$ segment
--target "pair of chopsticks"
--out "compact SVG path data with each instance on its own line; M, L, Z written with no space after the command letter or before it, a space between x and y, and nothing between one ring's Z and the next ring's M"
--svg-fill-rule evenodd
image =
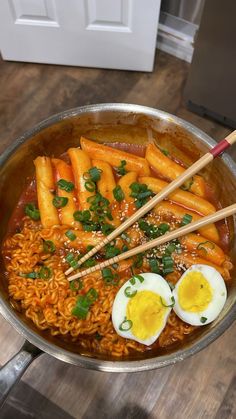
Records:
M203 156L183 173L162 190L129 218L105 238L91 250L82 257L78 262L79 267L87 260L94 255L107 244L113 240L134 223L153 208L156 205L163 200L172 192L187 180L192 177L209 163L216 157L236 142L236 130L235 130ZM79 278L130 257L187 234L193 231L205 226L210 223L213 223L236 213L236 204L232 205L203 218L195 222L166 234L128 251L80 272L67 278L70 281ZM64 274L69 275L73 270L73 268L69 268Z

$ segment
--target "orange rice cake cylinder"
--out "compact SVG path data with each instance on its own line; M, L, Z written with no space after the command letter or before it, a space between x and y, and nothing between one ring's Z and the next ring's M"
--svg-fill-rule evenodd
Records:
M61 208L59 212L61 223L67 225L71 226L75 226L80 229L82 229L81 223L74 220L73 214L77 209L76 205L75 190L73 189L68 192L66 190L62 189L58 186L57 195L61 197L67 197L68 201L66 206ZM71 167L61 159L57 159L53 158L52 160L52 164L55 170L54 174L57 182L60 180L64 180L73 184L74 184L74 180Z
M94 195L94 191L87 191L85 184L86 182L85 175L92 166L90 158L86 152L78 148L71 148L67 151L70 158L77 192L77 196L80 210L85 210L89 209L90 205L87 199Z
M148 144L146 151L146 158L149 164L155 169L163 176L172 180L176 179L179 175L180 176L186 169L179 164L175 162L167 156L162 153L160 149L153 144ZM205 186L205 181L201 176L195 175L192 179L192 181L188 181L184 184L188 185L189 190L195 194L203 197L206 195Z
M208 201L200 196L196 197L192 192L185 191L178 188L168 196L168 200L169 199L186 207L201 214L206 215L212 214L216 211L215 207ZM147 185L149 189L150 189L156 194L158 193L168 185L168 183L160 179L152 177L140 177L139 182Z
M149 166L147 160L143 158L130 153L113 148L87 139L81 136L81 148L90 155L91 158L97 159L105 161L110 164L114 167L120 166L122 160L126 161L126 165L125 168L129 171L134 171L139 173L139 175L148 176L150 172Z
M53 204L53 200L54 196L52 192L55 188L53 173L50 157L41 156L43 157L38 156L34 161L34 163L36 170L36 178L37 192L38 204L40 212L41 222L44 228L49 227L60 224L59 216L57 210Z
M222 265L226 259L226 256L222 249L219 246L212 242L207 240L202 236L192 233L189 234L181 238L180 239L181 244L186 247L188 251L196 253L198 256L203 258L219 266L223 266Z
M130 196L131 192L130 185L135 182L137 181L137 172L133 172L131 171L126 174L119 179L118 184L121 188L124 194L124 199L121 203L121 210L122 216L130 216L136 211L135 202L134 198Z
M92 160L92 165L97 168L101 170L100 176L100 180L97 182L97 186L98 190L102 196L109 200L113 220L109 221L112 225L116 226L120 225L120 219L119 215L120 209L119 203L115 200L113 192L116 186L116 184L111 165L108 163L101 160L94 159L96 160Z
M181 221L186 213L187 214L191 215L192 219L193 222L198 220L202 218L202 217L195 213L178 205L174 204L168 201L164 201L159 204L156 205L153 210L155 214L162 216L160 217L168 218L172 217L177 220L181 222ZM209 224L208 226L202 227L199 231L202 236L215 243L219 243L219 239L220 240L218 231L215 225L213 224Z

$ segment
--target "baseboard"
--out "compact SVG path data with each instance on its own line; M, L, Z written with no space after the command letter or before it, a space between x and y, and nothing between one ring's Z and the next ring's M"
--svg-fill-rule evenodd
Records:
M161 12L159 22L158 28L157 43L157 48L168 53L177 57L190 63L192 59L192 56L194 48L194 40L198 27L197 25L174 16L167 13Z

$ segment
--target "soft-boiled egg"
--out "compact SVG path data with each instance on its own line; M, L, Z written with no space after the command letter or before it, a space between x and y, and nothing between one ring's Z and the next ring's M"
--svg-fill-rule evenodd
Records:
M210 266L197 264L191 266L182 276L177 283L173 291L173 295L175 300L175 304L173 308L178 317L180 317L185 322L195 326L205 325L215 320L222 310L226 301L227 295L227 291L224 280L218 271Z
M128 339L132 339L140 343L147 345L153 344L164 328L173 305L173 298L171 290L164 278L157 274L151 273L144 273L139 275L135 275L120 288L115 298L112 311L112 319L113 325L117 333L121 336Z

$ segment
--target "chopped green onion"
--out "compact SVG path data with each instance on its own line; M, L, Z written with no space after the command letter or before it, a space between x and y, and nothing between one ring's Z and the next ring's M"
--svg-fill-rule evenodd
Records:
M83 288L83 284L81 280L82 279L76 279L71 281L70 282L70 289L73 291L77 291Z
M128 243L130 243L131 240L128 234L124 232L123 232L120 237L122 237L120 238Z
M74 241L76 239L76 235L72 232L74 231L69 230L65 232L66 237L69 238L70 241Z
M96 261L92 258L90 258L86 261L80 266L85 267L86 267L86 268L94 266L96 263Z
M159 230L161 234L159 235L163 235L168 231L169 231L170 228L168 224L164 223L161 223L158 227Z
M38 278L38 273L36 272L32 272L28 273L25 273L27 274L21 273L19 273L19 276L22 277L27 278L34 279Z
M129 283L130 281L131 285L135 285L136 281L136 279L140 281L141 284L144 280L144 278L140 275L139 274L135 274L130 280Z
M201 323L205 324L204 323L208 320L207 319L206 317L201 317L200 319Z
M122 250L122 252L125 252L129 250L129 249L127 245L123 245Z
M115 246L110 244L109 242L105 247L105 258L108 259L112 258L120 254L121 253L119 248L115 247Z
M26 203L24 210L25 214L35 221L41 220L40 219L40 213L38 209L36 207L34 203L28 203L27 205Z
M135 205L137 209L141 208L148 200L149 197L154 195L152 191L149 189L148 188L146 184L141 184L137 182L133 182L130 186L131 192L130 196L134 198L135 198Z
M160 274L160 270L159 265L157 259L149 259L149 264L151 271L151 272L155 273Z
M100 180L101 176L102 170L96 167L93 167L88 170L88 173L90 176L91 181L96 182Z
M192 215L189 214L185 214L182 219L181 224L181 226L184 226L192 222Z
M55 207L59 209L65 207L68 202L68 198L66 197L61 197L57 196L53 198L52 202Z
M65 180L65 179L60 179L57 183L57 187L58 185L59 189L64 190L67 192L69 192L73 191L75 186L74 185L72 182L68 181Z
M169 154L169 151L163 148L160 148L160 151L166 156L170 155Z
M126 317L125 317L123 322L120 324L119 329L121 331L127 331L131 329L133 325L132 321L127 319Z
M45 266L42 266L39 272L39 278L44 279L50 279L52 276L52 271L49 267Z
M174 268L174 263L173 259L169 256L165 256L162 258L163 268L163 274L165 275L169 273L173 272Z
M107 285L117 285L118 281L118 275L113 273L111 269L107 267L102 269L102 273L103 279Z
M79 296L76 303L75 307L72 310L72 314L77 317L81 319L86 319L88 313L91 305L93 304L96 299L97 299L98 295L97 291L93 288L92 288L83 296Z
M186 181L181 187L180 185L180 189L185 190L183 191L188 191L190 190L192 185L194 181L194 178L192 177Z
M131 290L133 289L129 286L125 288L124 293L127 298L131 298L135 296L137 294L137 290Z
M176 244L172 242L173 243L169 243L165 250L165 255L170 255L174 252L176 251Z
M125 167L127 163L125 160L121 160L120 164L121 165L117 167L116 170L116 171L119 175L124 176L127 172L126 168Z
M120 185L117 185L113 190L113 195L116 200L116 201L121 202L125 197L124 193Z
M160 297L161 303L164 307L169 308L173 308L175 304L175 299L173 295L171 298L172 303L168 305L166 305L163 301L162 297Z
M68 253L65 258L66 260L73 269L77 269L78 267L78 261L76 260L74 255L72 254L74 253Z
M103 234L107 235L111 233L114 229L114 226L108 223L104 224L101 225L101 230Z
M210 241L204 241L206 242L202 242L198 244L197 249L200 250L204 250L207 254L207 250L204 246L205 244L209 244L210 246L209 245L210 249L214 250L213 249L215 248L215 244Z
M48 253L52 253L55 252L56 248L54 243L50 240L47 240L43 242L43 248L44 252Z
M91 214L89 210L84 210L82 211L75 211L73 215L74 219L77 221L82 222L80 223L85 223L91 219Z
M84 185L86 190L90 192L94 192L96 188L96 186L94 182L90 180L86 181Z

